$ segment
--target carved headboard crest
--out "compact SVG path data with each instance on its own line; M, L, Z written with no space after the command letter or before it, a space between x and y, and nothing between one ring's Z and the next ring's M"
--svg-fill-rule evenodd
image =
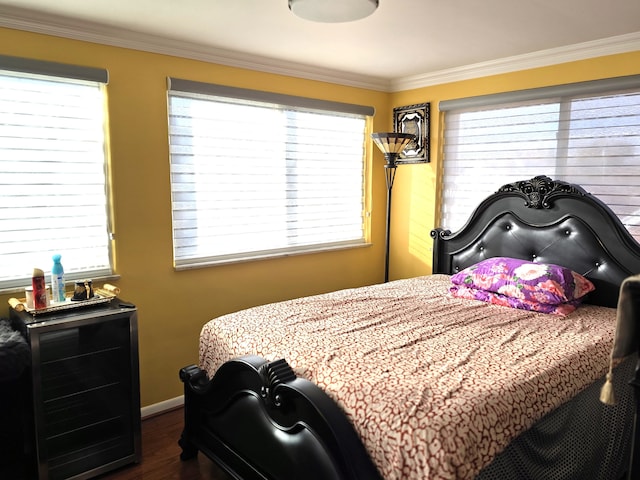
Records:
M543 208L547 209L553 206L552 198L559 193L566 193L583 196L588 194L585 190L576 185L561 181L553 180L546 176L537 176L530 180L520 181L505 185L500 188L497 193L506 192L517 193L525 199L525 206L532 208L539 209Z

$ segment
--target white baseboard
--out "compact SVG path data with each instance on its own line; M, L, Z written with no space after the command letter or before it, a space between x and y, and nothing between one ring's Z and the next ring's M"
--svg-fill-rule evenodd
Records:
M147 406L141 408L141 416L144 420L144 418L158 414L184 405L184 395L177 397Z

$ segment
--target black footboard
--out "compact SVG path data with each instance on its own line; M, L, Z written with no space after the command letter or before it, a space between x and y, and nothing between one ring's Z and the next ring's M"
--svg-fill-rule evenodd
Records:
M339 480L382 479L352 426L339 407L320 389L311 382L297 377L284 359L270 362L256 356L248 356L226 362L209 382L204 371L195 366L182 368L179 375L185 386L185 426L180 442L183 460L195 457L200 450L235 478L246 480L257 479L282 479L303 478L311 480L335 479Z

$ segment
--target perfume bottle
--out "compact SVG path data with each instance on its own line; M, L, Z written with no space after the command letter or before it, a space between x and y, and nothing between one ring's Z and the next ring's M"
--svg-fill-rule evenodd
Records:
M47 307L47 295L44 272L38 268L34 268L32 277L33 299L35 309L43 309Z

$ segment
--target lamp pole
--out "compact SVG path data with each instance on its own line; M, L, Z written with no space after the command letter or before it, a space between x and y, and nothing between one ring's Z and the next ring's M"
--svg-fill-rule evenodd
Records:
M387 164L384 164L387 190L386 215L385 253L385 259L384 282L388 282L389 276L390 241L390 230L391 212L392 192L397 166L395 162L395 158L390 159L391 154L384 154L387 159Z
M410 141L415 140L415 136L411 134L395 132L388 132L386 133L374 133L371 135L378 148L383 152L386 162L384 166L385 172L387 191L386 220L385 251L385 260L384 283L388 282L389 278L390 237L391 206L392 190L396 172L398 157Z

